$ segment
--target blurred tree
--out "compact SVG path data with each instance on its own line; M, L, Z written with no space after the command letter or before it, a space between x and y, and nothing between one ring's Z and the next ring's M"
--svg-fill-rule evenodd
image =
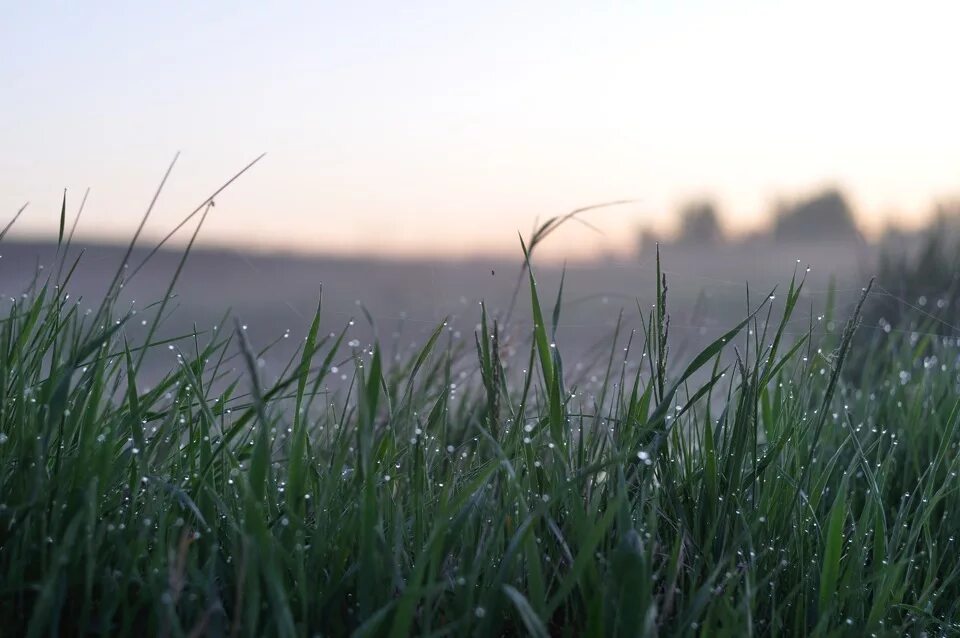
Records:
M680 228L676 243L682 245L702 245L719 243L723 241L724 237L716 207L712 202L704 200L688 203L681 212Z
M850 206L841 192L836 189L829 189L822 192L790 204L780 206L775 215L773 231L774 239L783 241L838 239L856 239L859 234Z
M638 251L640 255L648 255L653 253L657 244L661 242L657 234L650 228L642 228L639 233L637 244Z

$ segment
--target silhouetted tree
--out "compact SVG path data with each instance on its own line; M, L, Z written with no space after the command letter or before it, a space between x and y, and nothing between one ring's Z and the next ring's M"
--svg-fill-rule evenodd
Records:
M775 214L773 233L774 238L781 241L839 239L853 239L860 236L850 207L842 193L835 189L830 189L810 197L782 207Z
M724 238L717 211L713 203L708 201L698 201L687 204L681 212L680 230L677 239L677 243L683 245L701 245L719 243Z

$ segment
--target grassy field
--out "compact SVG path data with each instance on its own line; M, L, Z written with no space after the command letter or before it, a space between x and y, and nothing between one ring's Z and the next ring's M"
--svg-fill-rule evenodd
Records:
M798 337L784 329L799 309L804 269L777 292L762 291L745 301L750 311L703 350L675 361L670 357L667 281L656 277L657 302L638 325L622 325L610 336L608 360L596 370L568 370L554 336L563 308L562 291L537 288L534 268L525 275L523 294L531 296L533 334L514 334L508 319L478 306L475 347L464 348L441 323L413 357L396 359L352 340L343 325L330 325L320 306L280 381L267 384L261 371L264 344L251 344L242 321L229 318L176 339L157 339L177 280L157 303L134 314L117 304L128 270L122 267L89 313L69 295L72 260L39 273L29 291L6 301L0 339L0 635L315 636L501 635L630 636L954 635L960 632L958 445L958 342L929 330L869 330L855 336L862 305L848 317L835 317L829 304L811 311L808 334ZM152 387L136 382L144 360L167 356L170 371ZM510 337L527 345L510 358L502 344Z

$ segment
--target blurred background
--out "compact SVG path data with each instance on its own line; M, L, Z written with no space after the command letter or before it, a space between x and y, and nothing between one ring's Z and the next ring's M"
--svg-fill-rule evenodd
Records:
M565 305L559 336L587 362L593 344L610 333L622 308L630 328L654 298L655 246L661 247L673 312L672 335L691 342L714 335L746 310L748 280L753 302L809 267L807 323L830 321L822 309L834 298L838 317L872 275L880 278L866 330L952 331L957 252L953 237L960 206L960 85L955 81L957 4L946 2L743 2L246 3L10 3L0 24L0 82L5 96L0 128L0 212L10 220L29 202L0 245L0 294L15 297L39 269L54 262L63 194L75 252L85 249L73 283L80 299L91 299L110 282L172 159L178 157L130 258L130 270L226 181L264 151L268 155L216 197L177 286L170 334L209 329L232 307L260 344L305 334L322 281L327 325L333 331L355 318L350 341L391 343L399 353L447 317L450 336L471 345L481 299L506 319L521 268L518 232L528 238L538 223L584 206L621 201L581 213L535 249L543 295L554 295L566 262ZM127 285L130 306L144 308L161 297L201 216L196 214ZM898 326L898 311L908 306L935 317L931 325ZM527 311L522 293L513 324L522 334Z

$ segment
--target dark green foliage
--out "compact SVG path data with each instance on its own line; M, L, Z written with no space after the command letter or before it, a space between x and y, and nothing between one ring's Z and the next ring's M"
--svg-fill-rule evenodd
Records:
M883 242L876 270L876 284L874 293L864 308L863 328L858 336L847 372L858 384L868 385L878 382L878 359L886 359L890 350L900 351L922 367L940 366L947 363L941 355L937 340L956 338L960 332L960 235L957 231L957 216L939 215L927 230L910 239L889 237ZM914 366L906 365L895 373L910 373Z
M944 335L955 334L960 320L960 235L947 218L939 218L924 234L917 247L912 250L892 241L883 246L876 275L880 290L867 307L866 324L882 331L899 330L916 330Z

